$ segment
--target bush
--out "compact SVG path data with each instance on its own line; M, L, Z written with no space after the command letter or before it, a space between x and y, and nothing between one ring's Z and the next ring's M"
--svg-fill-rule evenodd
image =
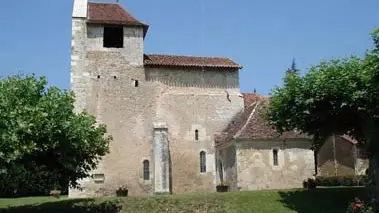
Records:
M324 186L328 187L337 186L364 186L367 182L368 179L366 175L363 175L359 176L332 176L328 177L320 176L316 177L316 185L319 186Z
M316 181L314 179L308 178L308 180L304 181L303 182L303 187L305 188L312 189L316 188L317 184L316 186Z
M368 203L363 202L357 198L355 198L353 202L351 202L347 209L346 213L373 213L375 212L373 207Z
M123 197L128 196L128 187L125 185L121 186L116 190L116 195L119 197Z
M113 200L93 201L81 202L73 205L74 210L79 210L76 212L82 212L101 213L118 213L122 210L123 204L122 200L118 199L111 199Z

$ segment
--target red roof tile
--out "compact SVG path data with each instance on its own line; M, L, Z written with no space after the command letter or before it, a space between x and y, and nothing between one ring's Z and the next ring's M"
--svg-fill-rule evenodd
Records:
M248 94L244 94L245 107L244 111L239 114L235 117L231 123L222 133L215 136L216 146L224 143L229 141L233 139L254 139L271 140L278 139L282 140L287 139L311 139L307 135L298 133L293 131L280 134L270 126L264 117L264 106L268 103L269 99L260 95L253 93Z
M203 67L224 68L235 68L239 69L241 66L228 58L212 57L203 57L185 56L165 55L153 54L145 55L144 62L145 66L165 66L172 67L170 66L193 67Z
M118 3L88 3L88 23L99 24L114 24L118 25L139 26L144 27L145 35L149 26L141 22L136 19L130 14Z

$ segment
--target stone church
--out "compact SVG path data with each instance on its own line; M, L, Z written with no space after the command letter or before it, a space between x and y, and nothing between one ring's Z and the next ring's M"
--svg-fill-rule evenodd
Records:
M294 132L278 135L262 119L262 108L268 99L255 94L241 94L239 86L239 72L242 67L231 59L223 57L204 57L152 54L144 54L144 40L148 33L149 26L139 21L130 14L118 3L92 3L85 0L74 0L72 23L71 88L76 94L75 111L85 111L97 117L97 122L106 124L109 134L114 137L110 145L110 153L104 157L90 178L80 180L83 190L70 189L69 197L81 197L100 196L114 194L117 188L127 184L130 195L163 194L177 194L193 192L214 192L219 182L228 182L232 191L268 188L278 188L299 187L304 179L314 174L314 155L310 149L310 139Z

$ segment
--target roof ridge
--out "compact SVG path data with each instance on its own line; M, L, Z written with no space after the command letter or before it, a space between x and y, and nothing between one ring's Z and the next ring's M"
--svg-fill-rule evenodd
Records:
M203 58L210 58L221 59L225 59L232 60L228 57L222 56L202 56L188 55L184 55L180 54L176 55L172 54L166 54L150 53L145 53L146 56L164 56L181 57L186 57Z
M120 3L118 2L90 2L90 1L87 3L92 4L116 4L120 5Z
M251 112L248 118L244 124L241 129L239 129L237 133L232 137L235 138L236 138L240 136L241 134L246 128L250 121L254 115L257 108L259 104L259 101L257 101L253 102L250 106L253 106L255 103L255 106Z

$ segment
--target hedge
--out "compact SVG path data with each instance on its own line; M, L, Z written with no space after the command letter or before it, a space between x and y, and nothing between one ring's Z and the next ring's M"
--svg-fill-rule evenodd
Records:
M68 199L58 200L58 199L54 201L50 200L42 201L38 201L33 204L19 205L4 207L6 206L0 207L0 212L9 213L52 213L50 212L57 213L118 213L122 212L124 201L118 198L98 198L96 199ZM22 198L21 201L17 201L22 203Z
M367 183L368 179L366 175L362 175L360 176L336 176L324 177L322 176L316 177L316 185L319 186L363 186Z
M73 205L73 211L70 212L81 212L100 213L119 213L123 206L122 202L123 203L121 199L111 199L113 200L95 201L84 202L78 203Z
M333 187L336 186L365 186L368 181L368 179L366 175L361 175L359 176L317 176L315 180L309 179L305 181L304 182L304 187L315 184L315 186Z

